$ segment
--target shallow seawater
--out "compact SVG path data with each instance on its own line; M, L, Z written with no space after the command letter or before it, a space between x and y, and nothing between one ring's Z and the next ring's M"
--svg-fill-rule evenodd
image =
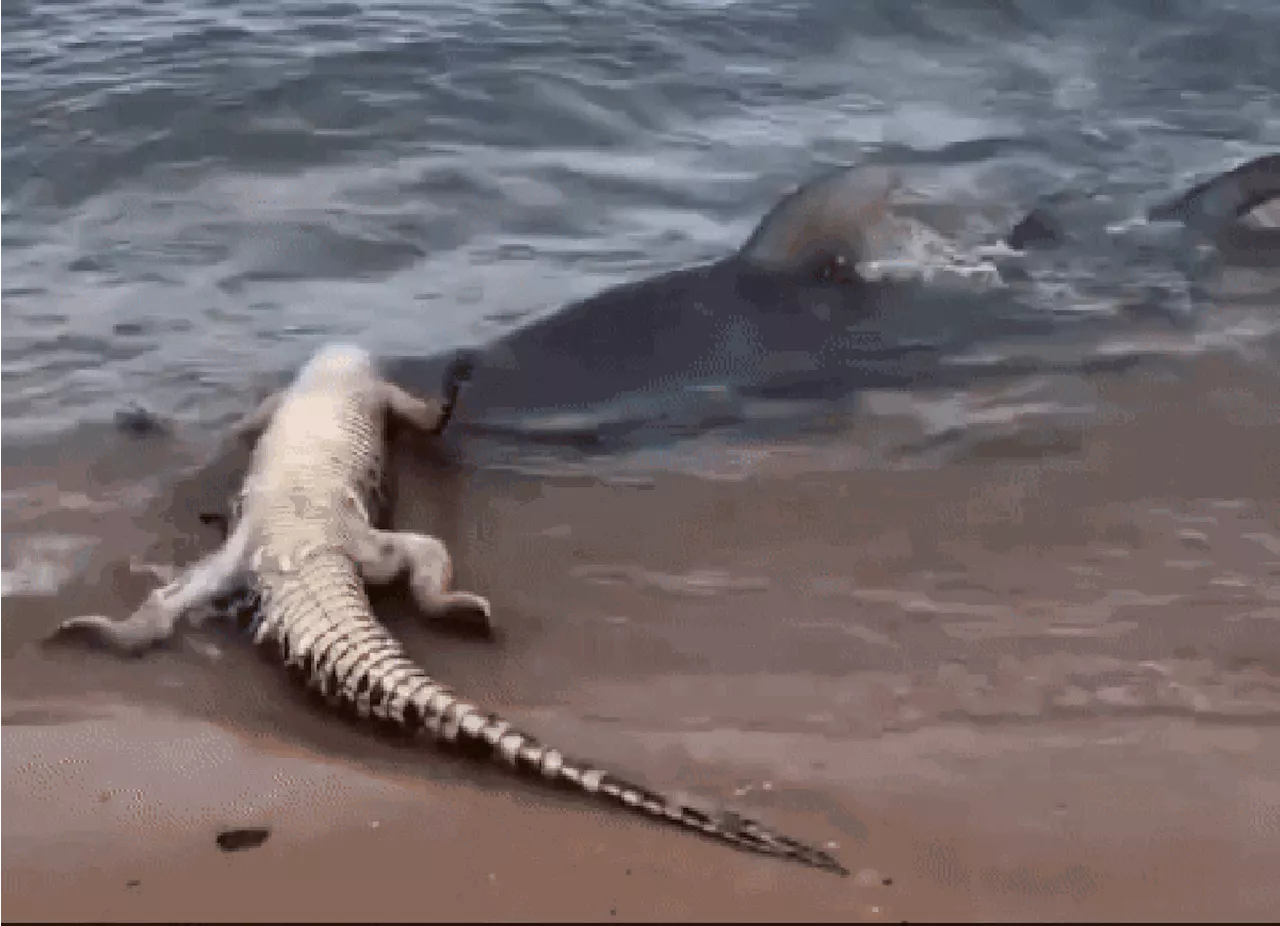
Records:
M1277 14L1263 2L1065 15L1037 3L1003 14L968 5L943 13L922 2L838 8L823 4L608 4L587 9L491 4L467 7L148 4L119 3L79 6L18 4L9 14L5 43L11 76L4 103L4 413L7 441L64 432L109 418L131 400L185 423L210 425L244 404L256 379L285 374L322 340L354 337L383 352L413 358L476 342L608 285L727 255L785 190L833 164L890 163L908 170L906 197L961 249L991 242L1039 197L1068 189L1089 200L1080 222L1097 232L1200 173L1276 145L1275 67L1262 42ZM966 329L1016 303L1043 321L1029 351L1035 367L1054 344L1077 366L1127 304L1194 321L1169 335L1180 345L1213 320L1187 301L1185 274L1167 254L1141 259L1098 245L1111 259L1092 260L1085 246L1057 258L1028 292L967 298ZM952 333L937 307L899 313L902 339L949 351Z

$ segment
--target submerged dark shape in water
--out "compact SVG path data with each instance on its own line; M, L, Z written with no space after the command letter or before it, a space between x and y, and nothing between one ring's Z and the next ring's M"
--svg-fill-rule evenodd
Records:
M1195 232L1208 237L1214 245L1219 261L1225 265L1274 268L1280 265L1280 153L1254 159L1232 170L1196 185L1180 196L1154 207L1148 215L1154 220L1177 220Z
M1173 198L1162 201L1147 211L1149 221L1177 222L1217 243L1227 243L1234 249L1248 246L1251 240L1256 246L1276 249L1278 236L1270 229L1261 227L1250 221L1250 212L1280 197L1280 153L1258 157L1225 172L1213 175ZM1071 236L1060 213L1051 200L1060 196L1048 198L1036 206L1012 228L1005 241L1012 247L1018 249L1055 246L1071 241Z
M487 345L469 351L475 370L450 431L503 433L570 441L607 439L607 434L690 415L689 404L701 405L699 425L719 413L697 395L722 395L726 387L737 397L787 398L825 396L847 391L841 381L852 372L865 384L885 375L910 381L913 357L936 352L948 331L975 334L982 323L949 300L938 318L902 324L881 309L887 284L867 281L858 274L858 262L880 252L888 237L898 233L888 213L898 175L881 166L836 169L779 200L738 251L720 260L613 287L511 331ZM391 378L415 390L437 390L449 357L391 359L387 365Z
M1244 218L1256 208L1280 196L1280 154L1271 154L1254 159L1231 170L1203 181L1177 197L1153 207L1147 215L1152 220L1174 220L1213 233Z
M133 437L141 438L167 435L171 432L169 425L155 413L135 403L131 403L127 408L117 411L115 415L115 424L120 431Z
M1037 206L1013 227L1006 240L1010 247L1018 250L1059 244L1068 239L1068 232L1059 218L1051 211L1043 206Z

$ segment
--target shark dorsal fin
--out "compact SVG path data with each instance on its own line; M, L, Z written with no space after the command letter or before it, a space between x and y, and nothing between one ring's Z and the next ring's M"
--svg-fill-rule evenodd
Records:
M792 274L820 276L829 271L831 264L843 264L851 271L855 264L877 250L874 238L880 233L888 212L891 195L898 186L899 177L886 167L861 166L833 171L802 186L779 201L761 221L740 251L741 258L764 269Z

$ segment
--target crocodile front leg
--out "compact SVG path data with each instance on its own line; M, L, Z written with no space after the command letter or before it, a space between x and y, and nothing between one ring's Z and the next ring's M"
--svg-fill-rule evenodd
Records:
M452 577L452 561L444 543L436 537L414 532L370 529L351 554L365 581L374 584L385 584L406 573L415 600L427 619L466 626L470 630L492 632L490 602L484 597L470 592L449 590Z
M383 400L391 418L422 432L435 435L441 434L450 422L456 408L462 383L470 379L472 372L472 361L464 355L451 363L444 375L442 384L443 400L437 400L416 396L395 384L385 381L380 384Z
M232 423L228 429L227 437L232 441L256 442L266 428L271 422L282 403L285 395L285 391L277 391L268 395L252 410Z

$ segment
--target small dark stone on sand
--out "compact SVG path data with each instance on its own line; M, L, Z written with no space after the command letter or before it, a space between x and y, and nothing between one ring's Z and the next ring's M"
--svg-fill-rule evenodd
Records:
M270 834L270 830L264 827L247 827L220 831L216 840L218 847L225 852L232 852L255 848L260 846L266 841Z
M126 887L132 889L140 886L141 881L137 879L131 879L126 882Z
M886 877L882 879L882 884L887 887L892 886L893 882L893 877Z
M1187 529L1178 532L1178 537L1184 546L1194 549L1205 550L1209 550L1212 546L1208 537L1204 532Z

